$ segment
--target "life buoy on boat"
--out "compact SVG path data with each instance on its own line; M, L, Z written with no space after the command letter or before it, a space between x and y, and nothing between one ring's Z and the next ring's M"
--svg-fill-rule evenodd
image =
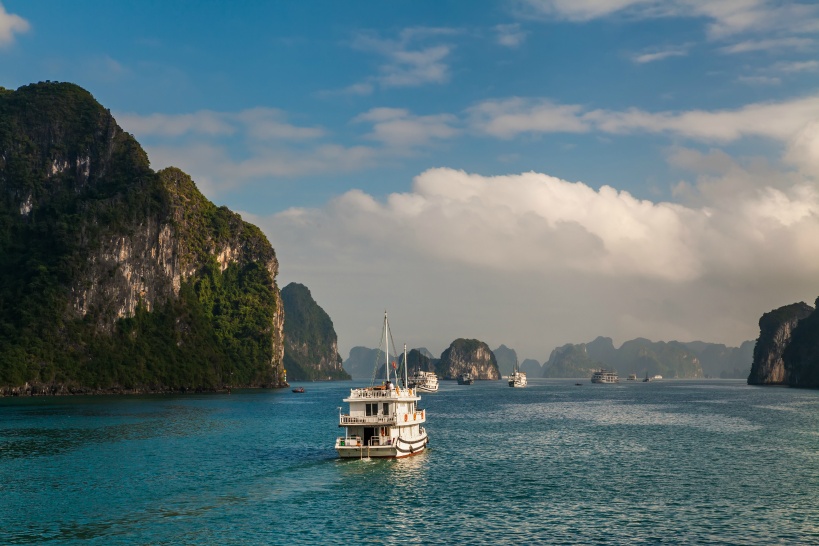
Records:
M414 413L413 420L417 420L417 413Z
M408 420L408 416L406 413L404 416L404 421L406 422Z

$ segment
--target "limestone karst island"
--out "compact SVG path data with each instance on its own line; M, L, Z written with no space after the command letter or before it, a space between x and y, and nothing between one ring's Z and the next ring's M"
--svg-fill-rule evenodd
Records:
M42 82L0 92L0 168L2 233L0 239L0 394L46 394L220 391L236 387L281 387L289 380L330 380L372 376L373 350L355 346L343 366L332 320L313 299L308 288L295 282L280 290L276 281L279 266L276 254L262 231L225 207L217 207L200 193L194 181L177 167L154 171L144 150L87 91L71 83ZM760 320L760 338L737 349L700 342L651 342L640 338L615 348L609 338L555 348L543 364L530 359L522 364L531 377L582 377L603 366L675 377L747 377L750 384L819 388L819 321L814 308L801 302L766 313ZM452 380L466 373L477 379L498 380L517 364L517 354L503 345L493 352L482 340L457 339L436 359L425 349L410 350L410 367Z

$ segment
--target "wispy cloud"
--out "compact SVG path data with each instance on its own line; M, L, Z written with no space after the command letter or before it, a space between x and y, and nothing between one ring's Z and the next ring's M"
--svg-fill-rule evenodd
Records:
M552 17L572 21L583 22L612 15L621 12L630 12L636 9L639 14L655 6L657 2L653 0L523 0L523 4L529 8L532 15Z
M24 33L30 30L31 26L27 20L15 14L8 13L0 2L0 47L8 46L14 43L16 35Z
M797 50L807 50L816 44L815 40L808 38L786 37L788 38L780 38L753 40L748 40L720 48L719 51L728 54L736 54L756 52L762 51L767 52L776 52L788 49Z
M786 62L784 61L775 63L772 68L777 71L788 73L813 72L819 70L819 61L815 60L808 61L796 61Z
M522 45L528 36L528 32L522 30L520 24L514 23L516 24L502 24L494 27L496 34L497 43L505 47L516 48Z
M347 90L370 90L374 84L384 88L407 87L446 83L450 76L447 60L454 46L440 42L441 38L457 34L457 30L444 28L414 27L402 30L395 39L385 39L373 33L360 33L353 38L352 45L355 49L377 54L385 58L385 62L378 67L379 74L373 76L366 81L353 84Z
M468 111L472 126L480 132L501 138L511 138L523 133L544 133L559 132L578 133L587 132L590 128L589 124L582 119L583 108L578 105L560 105L546 99L527 99L514 97L509 99L484 101L472 107Z
M779 102L749 104L740 108L713 111L695 110L676 112L650 112L636 108L620 111L599 109L589 110L580 105L559 105L545 99L525 99L517 98L485 101L474 106L469 110L472 127L479 132L500 138L510 138L523 134L597 131L614 134L647 133L676 135L701 141L730 142L746 136L759 136L785 141L812 119L819 117L819 95Z
M447 114L424 116L415 116L405 109L383 108L375 108L356 117L353 121L357 123L367 122L373 124L373 130L366 137L380 142L392 149L409 151L413 148L426 145L435 140L449 139L457 135L459 131L454 127L457 121L455 116Z
M677 46L679 47L657 48L652 48L652 49L632 56L632 59L635 63L642 64L663 60L672 57L682 57L688 55L688 46Z
M710 38L717 40L746 33L773 32L789 35L819 32L819 6L814 4L768 0L540 0L520 0L526 8L523 12L535 17L546 17L578 22L585 22L605 17L622 16L637 19L664 17L704 18L707 22L707 33Z
M760 85L764 86L779 85L782 83L781 78L777 77L760 75L753 76L738 76L737 81L744 84L753 85Z
M179 137L185 135L226 136L242 133L251 138L266 140L276 139L281 140L299 140L314 139L325 135L325 130L319 127L301 127L290 124L285 121L286 116L282 111L270 108L255 108L237 112L218 112L207 110L186 114L152 114L145 116L126 113L116 115L120 124L128 130L140 136Z

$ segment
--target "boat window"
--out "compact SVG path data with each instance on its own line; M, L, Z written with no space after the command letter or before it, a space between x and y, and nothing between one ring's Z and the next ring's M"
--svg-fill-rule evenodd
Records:
M389 404L387 403L383 403L383 414L385 415L389 415Z
M377 415L378 411L378 403L367 403L365 408L366 416L370 416Z

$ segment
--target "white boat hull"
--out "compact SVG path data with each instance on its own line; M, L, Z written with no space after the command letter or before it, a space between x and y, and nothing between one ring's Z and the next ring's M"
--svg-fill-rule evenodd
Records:
M340 458L402 458L417 455L425 451L428 443L428 435L424 432L421 436L411 439L398 438L397 441L389 445L366 445L362 442L354 439L338 438L335 448Z

